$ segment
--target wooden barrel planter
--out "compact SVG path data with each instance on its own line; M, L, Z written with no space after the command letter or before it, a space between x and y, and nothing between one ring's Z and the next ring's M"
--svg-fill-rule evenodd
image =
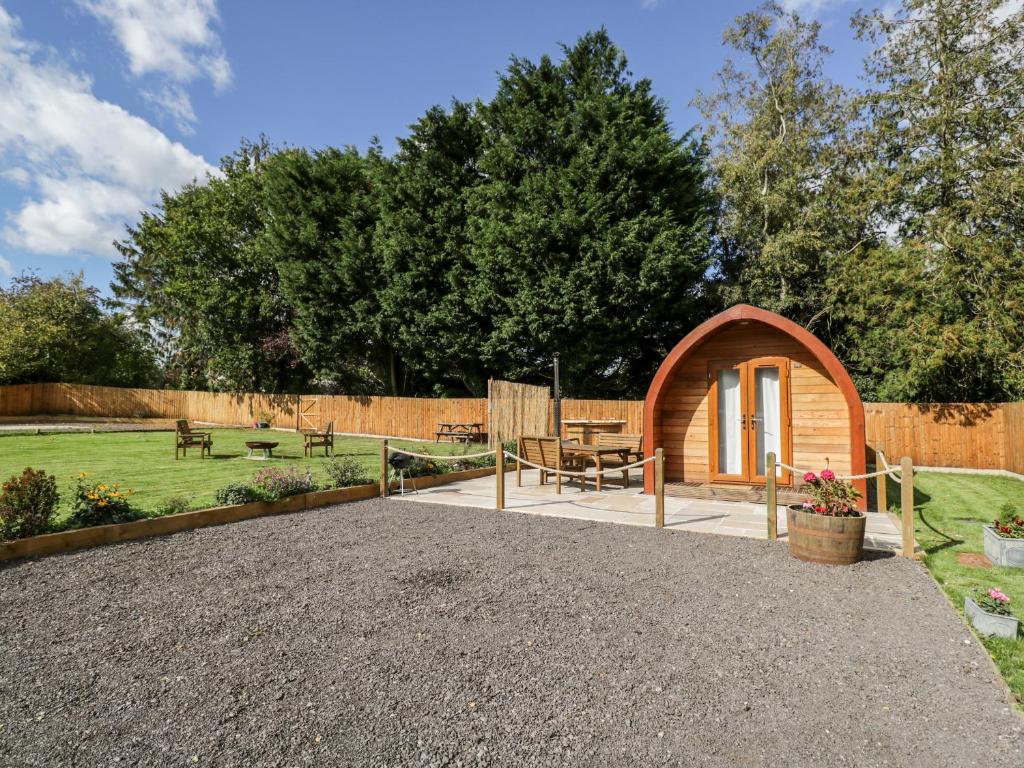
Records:
M796 558L810 562L833 565L848 565L862 560L866 518L863 512L854 517L837 517L807 512L797 505L787 507L787 533L790 552Z

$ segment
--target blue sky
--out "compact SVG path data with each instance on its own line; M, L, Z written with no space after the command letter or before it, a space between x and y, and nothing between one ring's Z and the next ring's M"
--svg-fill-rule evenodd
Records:
M87 280L106 289L117 254L109 243L165 188L171 189L211 169L244 138L266 134L274 143L317 147L352 144L363 148L375 134L390 152L397 137L432 104L489 97L511 54L535 59L603 24L626 53L634 74L653 79L655 92L667 102L674 127L680 133L700 122L689 102L698 88L709 88L726 54L720 35L733 18L756 4L739 0L566 0L491 2L340 2L321 0L0 0L0 280L28 269L44 276L84 270ZM862 48L851 38L848 17L862 2L842 0L785 0L785 5L823 22L823 39L837 51L828 69L834 79L853 84L861 72Z

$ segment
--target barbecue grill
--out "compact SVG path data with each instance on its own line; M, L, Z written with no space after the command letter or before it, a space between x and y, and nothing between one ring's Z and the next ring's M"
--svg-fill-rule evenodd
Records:
M412 467L414 457L402 453L392 452L388 462L391 467L399 473L400 481L400 495L405 495L404 484L405 473ZM412 485L414 492L418 494L418 490L415 485L414 478L410 476L410 481Z

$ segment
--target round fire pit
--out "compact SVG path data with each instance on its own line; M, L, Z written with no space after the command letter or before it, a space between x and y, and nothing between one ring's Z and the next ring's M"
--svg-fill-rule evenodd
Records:
M272 458L272 450L278 446L279 442L263 441L246 441L245 444L248 450L248 458L254 457L254 451L263 450L263 457L255 457L265 459Z

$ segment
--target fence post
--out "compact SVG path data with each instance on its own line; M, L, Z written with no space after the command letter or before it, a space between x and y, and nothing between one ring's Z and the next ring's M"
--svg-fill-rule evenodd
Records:
M556 494L561 494L562 477L561 473L562 463L562 450L560 437L556 438L555 463L556 469L555 478ZM543 459L541 463L543 464Z
M767 515L767 535L769 540L773 540L777 539L777 499L776 454L773 452L768 452L766 458L766 493Z
M380 493L381 497L387 497L389 494L388 471L388 440L384 438L381 442L380 459Z
M502 510L505 505L505 459L503 445L499 444L495 455L496 483L496 510Z
M887 474L879 474L876 479L877 511L884 512L888 512L887 495ZM885 461L883 450L880 447L876 449L876 471L882 471Z
M663 448L660 447L655 450L655 491L656 513L656 528L664 528L664 461Z
M901 495L902 517L902 538L903 556L914 558L914 522L913 467L911 457L904 456L901 461Z

